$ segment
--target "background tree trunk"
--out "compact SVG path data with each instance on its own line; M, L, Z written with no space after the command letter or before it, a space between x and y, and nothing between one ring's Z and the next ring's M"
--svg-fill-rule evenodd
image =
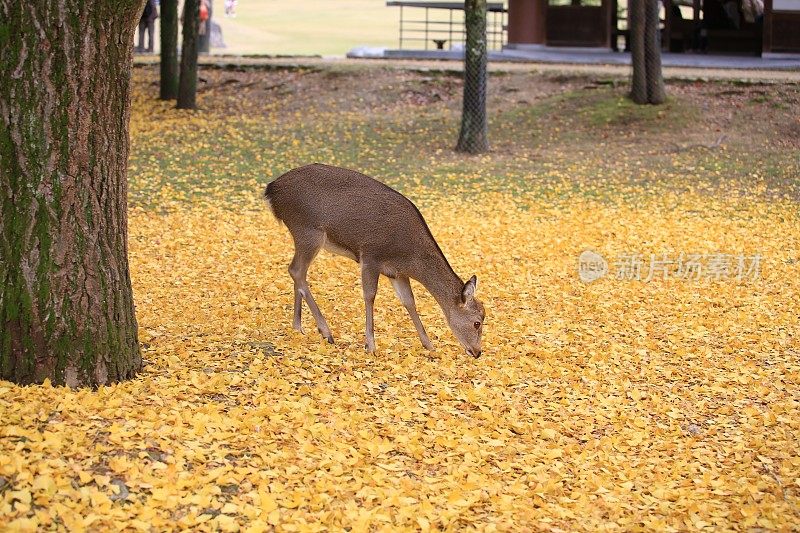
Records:
M631 99L638 104L660 104L665 101L666 97L661 66L661 49L659 25L659 0L630 0L628 4L632 68Z
M487 56L486 23L487 5L486 0L466 0L465 5L466 47L465 55L463 106L461 128L456 150L473 154L489 151L488 138L488 127L486 111L487 71Z
M661 63L661 42L659 26L659 0L644 0L645 4L645 51L646 63L647 97L648 103L657 105L665 102L666 98Z
M198 52L197 43L199 19L199 0L185 0L182 31L183 35L180 75L177 105L178 109L196 109L196 94L198 74L197 70Z
M160 27L160 99L165 100L177 99L179 75L177 53L178 27L178 0L161 0L160 5L161 10L160 15L161 20Z
M131 378L142 367L127 256L127 175L130 78L134 29L144 6L142 0L99 0L88 4L79 0L33 1L0 0L0 217L0 376L18 383L37 383L49 378L53 383L74 386L94 386Z

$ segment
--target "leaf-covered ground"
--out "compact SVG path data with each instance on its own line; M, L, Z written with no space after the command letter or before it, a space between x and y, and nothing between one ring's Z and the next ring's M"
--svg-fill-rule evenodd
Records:
M96 391L0 384L0 523L12 530L411 530L792 530L800 523L800 348L798 344L800 221L797 201L800 92L794 85L669 84L672 100L665 108L633 108L618 81L508 74L492 78L492 154L472 159L450 152L457 130L459 80L445 76L376 70L350 71L203 72L202 111L185 114L155 100L154 70L138 70L132 121L130 249L140 337L147 365L138 379ZM258 199L265 183L285 170L314 160L354 167L387 181L416 201L456 271L464 277L476 273L487 313L483 357L473 361L457 346L432 298L416 285L419 308L437 351L425 352L389 284L381 282L376 307L377 355L363 352L363 308L356 264L324 253L312 267L310 282L338 341L332 347L315 334L303 336L291 330L290 239ZM646 276L650 254L761 255L759 276L722 275L636 281L609 276L587 285L578 278L578 255L591 248L612 262L621 254L642 254Z

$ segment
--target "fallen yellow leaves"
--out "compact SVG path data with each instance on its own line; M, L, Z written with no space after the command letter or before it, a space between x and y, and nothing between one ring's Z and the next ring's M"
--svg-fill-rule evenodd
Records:
M798 345L800 220L796 203L763 200L798 190L795 124L797 89L679 84L662 123L620 108L621 89L583 88L585 79L504 76L492 79L492 154L464 161L450 152L461 102L459 84L447 76L370 69L360 73L204 71L200 113L180 113L152 96L157 69L136 73L132 121L130 250L139 332L147 367L136 380L94 391L0 385L0 526L13 531L56 530L194 531L611 530L790 530L800 524L800 349ZM308 277L337 339L332 347L312 332L303 337L291 329L290 235L272 219L259 197L268 176L314 161L351 166L389 180L419 205L446 254L462 278L476 272L487 315L483 358L472 361L456 344L431 296L415 286L421 316L438 351L425 352L390 285L382 280L375 311L377 355L363 353L364 316L357 265L323 253ZM578 280L577 257L588 248L610 259L621 253L762 254L761 274L758 278L618 280L611 275L587 285ZM704 143L717 138L720 118L730 116L736 128L719 152L669 150L676 144ZM407 95L440 94L442 101L410 106Z
M130 216L131 262L146 369L136 380L95 391L0 385L0 516L8 529L135 530L309 531L344 528L355 530L482 530L788 529L799 522L800 483L797 318L800 283L797 278L798 218L791 210L753 204L751 212L703 197L683 196L670 224L651 224L649 214L662 208L658 202L634 208L582 201L555 211L524 199L490 195L466 213L457 201L429 196L425 215L457 273L478 275L488 310L484 357L469 360L450 335L431 296L417 289L420 311L439 350L431 355L419 347L414 330L384 279L376 307L377 355L364 354L362 305L356 264L335 256L321 256L308 276L338 340L332 347L312 333L304 337L291 330L291 282L285 268L292 252L289 236L254 199L242 211L205 207L160 214L135 209ZM759 280L641 282L605 279L586 286L577 279L577 255L588 246L602 252L679 250L760 252L767 260Z

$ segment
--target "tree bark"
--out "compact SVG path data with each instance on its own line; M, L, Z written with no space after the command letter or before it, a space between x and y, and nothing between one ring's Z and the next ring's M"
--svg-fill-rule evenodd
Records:
M178 0L161 0L160 5L161 9L160 40L161 49L160 54L160 99L165 100L177 99L179 74L177 54L178 26Z
M465 5L466 47L465 55L463 105L461 127L456 150L462 152L474 154L485 152L489 150L488 137L488 127L486 110L487 72L487 48L486 31L487 5L486 0L466 0Z
M661 54L658 6L659 0L629 0L629 9L630 35L632 70L631 97L636 104L662 104L666 99L661 64Z
M127 162L129 150L130 78L134 29L144 6L142 0L99 0L88 4L80 0L32 1L0 0L0 239L0 377L20 383L40 383L46 379L71 386L96 386L134 377L141 364L127 254Z
M185 0L183 19L183 36L180 75L177 105L178 109L196 109L196 95L198 72L198 36L199 14L199 0Z

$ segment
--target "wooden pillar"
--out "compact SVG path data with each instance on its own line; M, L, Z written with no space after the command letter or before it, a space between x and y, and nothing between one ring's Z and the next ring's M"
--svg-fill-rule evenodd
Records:
M773 20L773 0L764 0L764 11L762 33L762 54L772 52Z
M602 0L601 5L603 15L603 19L602 23L605 29L604 44L606 49L613 49L612 42L614 34L612 30L612 26L614 18L613 15L614 6L615 2L612 0Z
M544 45L546 41L546 15L548 0L509 0L508 15L508 43L511 48L517 45Z

